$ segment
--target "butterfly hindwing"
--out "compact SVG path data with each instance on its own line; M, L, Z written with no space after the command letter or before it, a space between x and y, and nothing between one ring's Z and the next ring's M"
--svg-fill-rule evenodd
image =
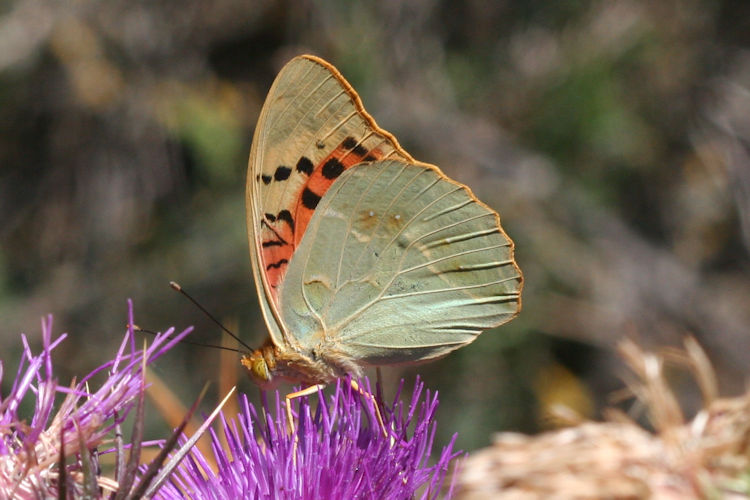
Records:
M331 350L366 364L390 364L438 357L472 341L482 331L512 319L519 309L521 274L513 259L513 245L500 226L498 215L475 198L469 189L445 177L436 167L419 163L399 161L379 161L360 165L343 173L318 204L299 247L290 263L281 293L282 317L302 349L325 345Z

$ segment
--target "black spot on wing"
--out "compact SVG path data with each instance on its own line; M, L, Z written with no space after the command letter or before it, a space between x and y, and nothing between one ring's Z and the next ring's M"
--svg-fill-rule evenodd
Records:
M276 216L270 213L265 213L264 215L265 219L269 221L269 222L273 222L276 220Z
M296 170L299 172L309 176L313 172L314 166L312 162L308 157L302 156L299 160L296 165Z
M276 217L277 220L286 222L293 230L294 226L294 221L290 211L285 209L279 212Z
M313 210L316 208L321 198L321 197L306 187L302 194L302 204L307 208Z
M368 155L363 158L363 161L369 162L371 161L375 161L377 158L371 155Z
M273 268L279 268L283 265L288 263L288 259L280 259L280 260L274 263L269 264L266 266L266 270L269 270Z
M291 173L291 168L284 166L278 166L274 174L274 179L277 181L283 181L289 178L289 177Z
M342 144L345 148L350 150L356 155L362 157L369 152L367 148L358 143L355 139L350 136L345 139Z
M322 173L325 178L330 179L336 179L344 171L345 167L338 159L334 158L330 158L322 167Z
M283 246L287 244L287 243L282 241L276 240L269 240L267 241L263 241L262 243L262 247L264 248L276 246Z
M272 180L272 176L268 175L262 175L261 178L262 182L266 185L270 184L270 183Z

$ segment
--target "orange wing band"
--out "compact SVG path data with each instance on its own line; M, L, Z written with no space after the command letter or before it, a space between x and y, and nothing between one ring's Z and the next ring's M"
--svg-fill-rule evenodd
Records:
M278 299L277 294L278 286L282 282L288 265L305 232L307 227L320 200L339 176L346 170L359 163L378 160L384 155L377 148L368 150L351 137L347 137L344 141L314 167L308 158L302 157L297 163L296 172L303 175L308 175L308 179L301 187L295 197L297 201L292 211L283 210L277 214L264 214L263 221L262 259L267 282L271 289L274 301ZM267 178L268 182L286 180L287 176L283 179Z

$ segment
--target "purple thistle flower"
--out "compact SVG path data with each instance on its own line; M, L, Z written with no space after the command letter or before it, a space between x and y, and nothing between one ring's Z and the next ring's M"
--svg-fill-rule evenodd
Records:
M313 413L307 398L299 398L294 432L290 434L280 394L275 392L275 404L271 410L264 396L262 419L244 395L240 397L241 411L237 420L228 420L222 415L223 432L228 448L223 448L217 434L212 431L212 450L219 472L214 472L208 460L194 447L156 497L165 499L180 498L223 499L252 498L318 499L325 498L413 498L420 492L423 499L437 498L441 491L450 462L460 454L453 451L454 438L439 454L433 466L429 464L435 430L434 416L438 403L437 396L428 390L422 399L423 383L417 380L408 409L400 400L401 387L391 406L380 408L390 436L384 437L377 422L372 401L352 388L349 381L338 381L334 393L326 403L325 396L320 392L321 403ZM369 383L366 379L364 386L369 392ZM444 492L448 497L453 491Z
M155 336L150 346L144 351L136 350L133 329L129 329L114 359L94 370L73 387L58 386L53 373L51 351L66 337L65 333L52 342L52 316L42 320L42 352L34 356L25 336L22 335L23 355L12 387L8 395L0 395L0 498L30 498L57 497L59 481L64 480L68 494L80 495L86 492L85 481L89 472L82 464L92 458L90 451L112 436L111 431L125 419L143 389L142 380L143 366L152 362L188 334L190 329L170 338L173 329ZM29 423L19 412L22 400L34 397L34 412ZM108 373L107 378L98 390L91 392L87 388L94 375L104 371ZM117 489L117 482L97 476L98 488ZM68 459L63 472L59 470L61 448ZM65 394L54 417L55 395ZM132 303L129 302L129 324L133 323ZM0 382L4 374L4 365L0 359Z
M72 387L59 386L54 377L51 352L67 335L52 340L52 316L42 320L42 352L34 356L24 335L23 356L9 394L0 394L0 498L101 497L130 499L144 494L161 498L359 498L438 498L451 461L459 454L453 451L454 438L439 454L434 465L429 464L436 425L434 419L438 398L417 381L409 406L399 401L401 388L390 406L379 405L389 436L384 437L376 420L373 400L352 389L350 381L337 383L334 394L327 400L320 392L321 403L313 412L307 398L296 399L295 431L290 434L281 396L277 392L272 410L264 396L261 418L243 395L241 401L243 409L237 421L221 418L228 449L223 449L216 432L211 431L217 474L193 444L220 411L216 409L190 441L182 437L182 448L166 464L159 459L136 471L141 446L142 406L145 367L182 339L190 329L170 338L173 329L155 336L145 351L137 350L131 326L114 359L97 368ZM114 449L101 453L116 452L119 465L114 479L102 476L98 468L96 447L114 441ZM123 446L118 427L133 408L137 408L131 446ZM95 375L104 373L108 376L97 391L88 390ZM26 420L21 413L22 402L32 400L35 411ZM123 448L132 450L127 466ZM164 446L164 454L172 449L171 438ZM132 306L129 302L129 324L133 324ZM5 371L0 360L0 381ZM371 394L368 380L362 387Z

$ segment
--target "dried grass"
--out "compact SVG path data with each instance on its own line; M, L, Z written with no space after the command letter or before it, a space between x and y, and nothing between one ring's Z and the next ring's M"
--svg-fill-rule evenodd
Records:
M672 350L659 355L643 351L632 341L624 341L619 350L633 373L626 383L629 390L646 410L653 432L648 431L621 412L614 410L607 412L607 422L583 422L571 427L534 436L506 432L496 435L492 445L471 455L463 465L457 482L459 487L457 498L471 500L505 498L643 498L666 499L711 498L750 498L750 390L740 397L719 399L714 371L704 352L693 339L687 339L683 350ZM688 422L665 375L665 365L673 363L685 365L694 378L703 395L703 408Z

